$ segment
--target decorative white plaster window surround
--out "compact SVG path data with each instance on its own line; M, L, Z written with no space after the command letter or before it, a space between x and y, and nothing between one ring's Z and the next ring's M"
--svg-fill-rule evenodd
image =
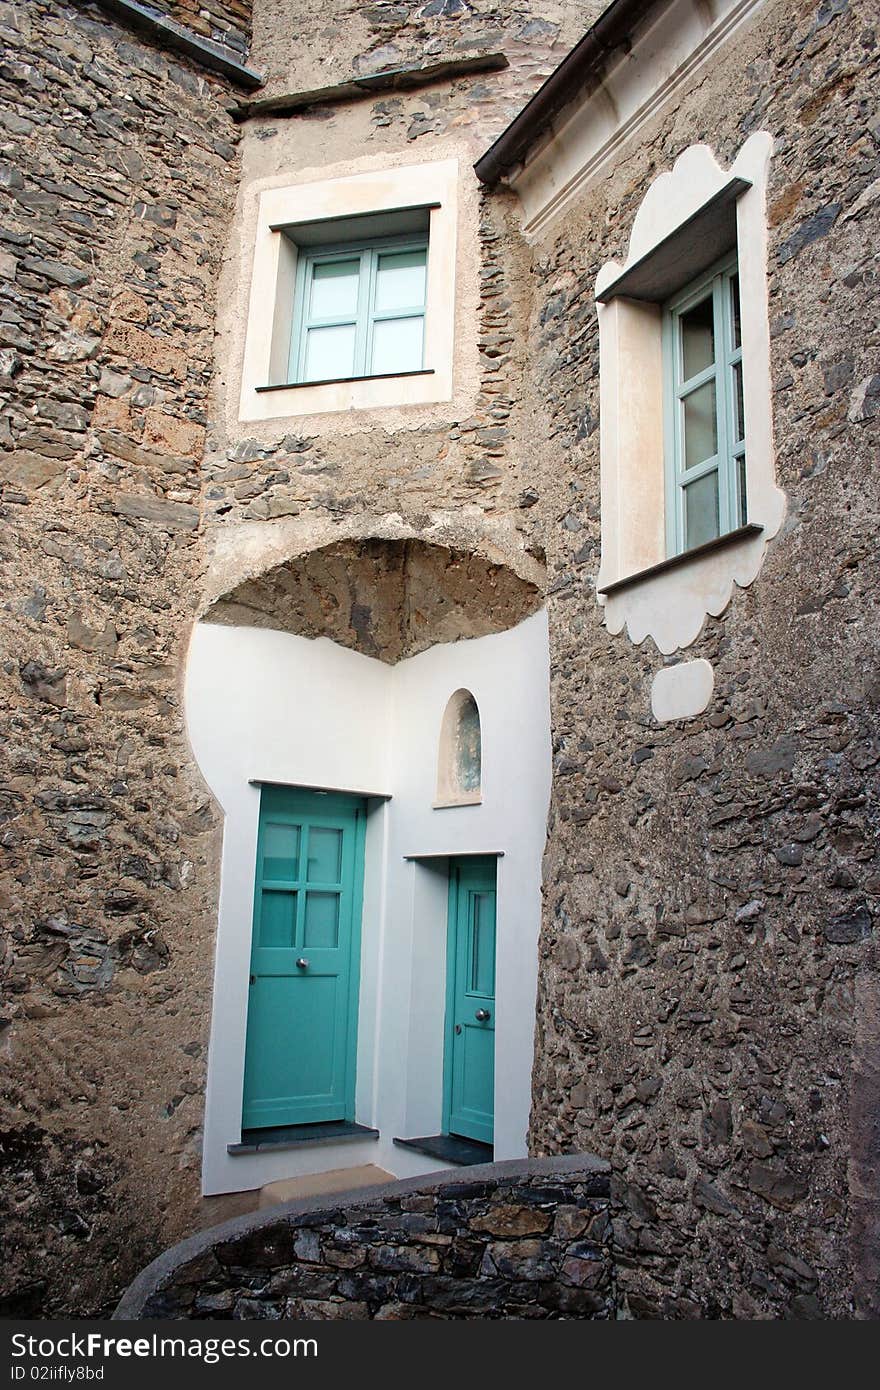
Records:
M667 655L694 642L708 613L717 617L730 601L734 583L746 588L759 573L768 540L778 531L784 517L785 496L775 483L766 274L767 239L765 197L772 138L764 132L749 137L729 171L721 169L707 145L692 146L651 185L635 218L625 265L603 265L596 282L600 332L600 406L602 557L597 586L610 632L625 628L636 645L650 635L661 652ZM661 306L725 254L736 251L738 259L742 331L742 361L745 426L746 524L679 556L668 553L664 450L664 385Z
M458 159L448 159L414 166L398 167L264 190L259 197L254 255L238 417L241 422L446 401L452 398L458 186ZM339 354L339 370L331 378L308 382L304 368L296 369L298 341L302 363L302 325L295 321L296 302L303 303L303 262L313 263L322 246L332 255L347 243L363 257L364 301L353 316L358 336L375 333L377 320L376 279L382 269L372 252L384 244L390 249L427 243L423 311L423 338L418 363L406 361L403 371L373 371L365 352L354 367L345 354Z

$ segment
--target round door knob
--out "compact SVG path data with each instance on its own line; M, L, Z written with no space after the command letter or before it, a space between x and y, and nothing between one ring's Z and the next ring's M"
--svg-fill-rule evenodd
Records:
M489 1020L491 1016L490 1012L483 1008L481 1008L476 1011L475 1015L476 1021L485 1022Z
M296 960L296 968L304 970L309 967L309 962L307 958L301 957Z

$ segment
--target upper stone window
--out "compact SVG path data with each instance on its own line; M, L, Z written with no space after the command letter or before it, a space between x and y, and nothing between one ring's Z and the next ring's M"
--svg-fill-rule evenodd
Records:
M472 694L463 688L451 695L444 714L440 732L436 808L476 804L481 801L482 762L480 717L477 704Z
M269 187L260 194L238 416L241 423L323 413L424 404L452 399L458 205L458 160L450 159L423 165L391 168L284 187Z
M665 461L667 484L666 511L667 553L670 557L694 549L747 524L747 500L741 322L738 267L735 255L700 277L665 306L663 322Z
M408 236L380 237L365 241L329 241L321 246L303 248L298 258L290 353L285 380L290 383L312 383L423 371L428 247L427 231L428 215L426 211L416 219L421 228ZM373 223L378 231L382 219L356 219Z
M636 644L650 635L664 655L686 647L698 636L707 614L719 615L729 602L735 583L745 588L759 573L767 541L780 529L786 500L775 482L770 385L769 323L767 305L765 196L772 138L762 132L749 138L729 171L722 170L707 146L693 146L650 186L634 221L626 264L602 266L596 285L600 333L600 423L602 558L597 588L611 632L625 627Z

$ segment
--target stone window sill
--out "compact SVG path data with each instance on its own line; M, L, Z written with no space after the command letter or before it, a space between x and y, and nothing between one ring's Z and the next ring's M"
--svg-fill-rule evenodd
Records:
M394 1145L420 1153L442 1162L456 1166L474 1166L493 1162L494 1153L492 1145L452 1135L437 1135L411 1139L393 1138Z
M258 386L254 388L258 393L265 393L286 390L303 390L321 386L394 379L404 379L425 376L434 374L434 369L421 369L412 371L332 378L303 382L291 382Z
M606 597L638 585L661 574L682 568L696 559L728 548L743 540L749 539L763 533L764 527L756 523L749 523L745 525L692 549L666 559L633 574L624 577L599 589L598 593Z
M417 862L446 859L453 853L455 858L494 858L499 859L504 857L504 851L484 850L469 850L465 851L436 851L421 853L409 853L402 856L405 861L413 861Z
M361 1140L378 1140L379 1130L352 1122L340 1121L271 1128L264 1130L243 1131L241 1142L226 1145L229 1156L237 1156L294 1149Z

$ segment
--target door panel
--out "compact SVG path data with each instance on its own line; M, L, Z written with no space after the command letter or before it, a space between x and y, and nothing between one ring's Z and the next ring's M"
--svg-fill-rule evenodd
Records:
M447 976L447 1021L444 1123L446 1131L492 1144L494 1127L495 964L496 946L496 864L494 859L463 859L450 861L449 938Z
M257 857L242 1126L247 1129L353 1118L357 1005L365 804L357 798L277 787L263 787Z

